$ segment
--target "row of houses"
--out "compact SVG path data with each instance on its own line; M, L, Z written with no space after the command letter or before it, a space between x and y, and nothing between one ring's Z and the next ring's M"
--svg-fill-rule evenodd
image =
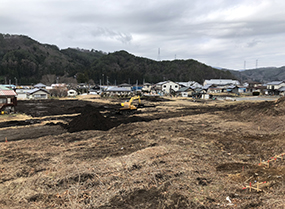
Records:
M225 93L229 93L229 92L237 94L249 93L253 95L280 95L284 94L285 82L281 81L276 81L265 84L254 82L240 84L240 82L236 80L228 79L212 79L204 81L203 85L200 84L194 81L185 82L181 82L165 81L154 84L146 83L140 86L132 86L129 84L124 84L117 86L100 86L100 88L92 89L92 88L88 91L92 94L97 94L102 93L106 95L127 95L133 93L131 92L139 91L145 94L153 94L164 95L171 94L180 95L185 97L197 94L206 94Z
M132 85L124 83L124 84L114 86L108 85L110 86L91 86L83 84L79 84L76 89L69 88L69 86L65 84L53 84L50 86L40 83L33 86L23 86L5 85L10 89L14 89L16 93L16 97L21 100L29 99L47 99L53 96L58 96L63 97L68 96L73 97L77 96L83 88L87 94L98 94L110 96L114 95L127 96L139 92L144 94L165 95L169 95L169 94L186 97L200 95L230 92L238 94L247 93L251 93L254 95L285 95L285 81L275 81L264 84L256 82L253 82L241 84L239 81L230 79L210 79L204 81L203 85L202 85L195 81L181 82L167 81L159 82L155 84L145 83L142 85Z
M160 82L155 84L145 83L142 85L137 85L123 84L116 86L101 86L98 88L94 89L92 88L89 90L90 94L96 94L111 95L109 96L116 95L131 95L129 94L140 92L144 94L153 94L157 95L174 94L178 92L182 88L193 89L200 88L203 86L198 83L194 81L184 82L163 81L165 82Z
M240 84L240 82L236 80L228 79L211 79L204 81L203 86L195 82L190 82L186 83L180 82L174 82L168 81L156 84L154 88L161 90L166 93L175 92L183 96L189 96L189 92L191 94L199 93L200 92L204 94L227 93L241 94L245 93L253 95L278 95L285 96L285 81L275 81L269 82L264 84L259 82L251 82ZM157 88L157 85L162 86L162 88L159 87ZM177 91L177 87L179 88Z
M33 86L17 87L16 87L15 91L17 94L18 99L22 100L41 99L47 99L52 96L58 96L63 97L67 96L72 97L77 96L77 91L73 89L68 89L68 86L65 84L52 84L51 86L47 86L41 83L40 83Z

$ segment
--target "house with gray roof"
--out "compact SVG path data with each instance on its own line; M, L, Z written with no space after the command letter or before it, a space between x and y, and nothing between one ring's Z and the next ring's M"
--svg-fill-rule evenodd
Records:
M188 97L193 95L192 94L196 91L192 88L190 87L184 87L180 88L180 89L176 91L176 95L184 97Z
M48 99L48 98L50 94L47 90L43 89L40 89L37 88L33 89L27 92L27 99L32 100L39 100Z
M240 82L238 80L226 79L212 79L208 80L205 80L203 84L203 86L209 85L222 86L240 85Z
M46 85L41 83L39 83L35 85L34 84L34 88L42 89L46 89Z
M165 82L160 82L155 85L155 89L159 92L162 92L168 94L172 92L175 92L179 90L180 89L180 85L178 83L171 81L163 81Z
M279 95L284 96L285 96L285 86L281 87L278 89L279 93Z
M197 88L201 88L202 86L202 85L195 81L190 81L186 82L178 82L178 84L182 87L188 87Z
M101 95L104 96L127 96L131 95L131 91L130 89L126 87L110 86L111 87L107 87Z
M273 81L271 82L270 82L266 84L269 96L270 95L279 95L280 91L277 90L280 89L280 88L285 86L285 82L283 81Z
M129 89L131 92L132 86L130 84L124 83L117 86L119 87Z
M274 90L275 89L279 89L281 87L285 86L285 82L283 81L273 81L266 84L267 85L267 89Z

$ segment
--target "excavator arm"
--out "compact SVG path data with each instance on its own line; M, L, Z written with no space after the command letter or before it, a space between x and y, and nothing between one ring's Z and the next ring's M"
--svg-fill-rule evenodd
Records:
M141 101L140 96L134 96L136 97L131 97L131 99L129 101L131 105L134 100L138 100L140 105L141 103Z

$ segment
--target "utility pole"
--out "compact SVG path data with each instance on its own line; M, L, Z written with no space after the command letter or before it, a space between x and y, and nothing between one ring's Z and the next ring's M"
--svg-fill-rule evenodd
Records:
M138 80L136 80L136 93L137 95L138 85Z

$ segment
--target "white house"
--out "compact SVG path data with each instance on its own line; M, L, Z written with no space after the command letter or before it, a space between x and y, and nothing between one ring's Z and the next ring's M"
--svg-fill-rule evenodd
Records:
M36 89L33 89L28 92L27 93L27 99L34 100L32 99L37 100L48 99L49 94L50 94L47 90L43 89L39 89L35 88Z
M179 90L180 89L180 85L178 83L171 81L163 81L165 82L160 82L156 84L157 89L160 90L165 93L171 93L171 91L174 91L175 92Z
M151 92L152 85L149 83L144 83L142 89L143 92Z
M197 88L201 88L202 86L202 85L195 81L189 81L187 82L178 82L178 83L182 88L182 86L187 87Z
M266 84L267 85L267 89L272 90L276 90L284 86L285 86L285 82L283 81L273 81Z
M26 100L27 98L27 93L32 90L28 89L16 89L17 97L18 100Z
M229 85L227 86L236 85L240 85L240 82L238 80L226 79L212 79L208 80L205 80L203 84L203 86L210 85L222 86L226 86Z

